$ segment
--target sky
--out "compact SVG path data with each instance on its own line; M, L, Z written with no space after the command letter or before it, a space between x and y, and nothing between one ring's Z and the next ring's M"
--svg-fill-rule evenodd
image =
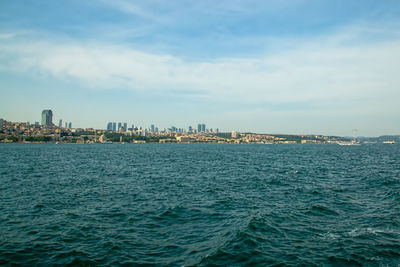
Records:
M145 127L155 124L161 129L173 126L185 128L204 122L208 128L230 131L267 133L314 134L351 136L356 128L359 136L375 136L400 133L400 1L344 0L245 0L195 1L190 0L102 1L1 0L0 5L0 118L12 121L40 121L42 109L52 109L55 123L60 119L72 123L74 127L90 127L104 129L108 122L124 122Z

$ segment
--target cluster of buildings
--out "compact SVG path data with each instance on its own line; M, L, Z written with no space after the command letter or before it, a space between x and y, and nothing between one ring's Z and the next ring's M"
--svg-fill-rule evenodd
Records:
M49 126L47 127L55 126L53 122L53 114L52 110L43 110L41 116L41 125L44 126ZM65 122L65 127L63 128L67 128L71 129L72 127L72 122ZM62 128L62 119L60 119L58 125L59 128ZM34 123L37 125L40 123L38 122Z
M161 130L153 124L148 128L144 128L133 125L129 128L127 123L108 122L106 130L98 130L91 128L72 128L72 123L65 122L65 127L63 127L61 118L57 126L53 124L53 111L48 109L42 111L41 116L41 125L38 121L33 124L16 122L11 122L0 119L0 142L48 142L81 143L99 143L122 142L143 143L148 142L171 143L261 143L265 144L282 143L319 143L340 142L344 138L309 135L274 135L247 133L240 133L236 131L228 133L220 133L218 129L207 129L205 123L199 123L196 129L191 126L186 129L171 126L170 128Z
M199 122L197 129L196 129L191 126L189 126L187 130L183 128L179 128L172 126L167 129L160 129L153 124L149 128L144 128L140 126L136 126L132 124L128 129L128 125L125 121L124 123L120 122L108 122L106 128L107 132L123 133L127 133L131 135L138 135L142 136L153 135L159 135L165 133L193 134L200 133L211 133L218 134L220 129L208 129L204 123L200 124Z
M70 136L72 141L72 137L76 129L65 128L61 129L53 125L54 126L41 125L37 123L32 124L28 122L11 122L1 119L0 120L0 142L44 142L58 140L61 138L68 139L63 136Z

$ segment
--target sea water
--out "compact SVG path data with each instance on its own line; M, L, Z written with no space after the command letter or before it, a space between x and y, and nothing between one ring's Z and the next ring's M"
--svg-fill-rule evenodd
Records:
M334 144L286 145L176 144L77 145L73 144L0 144L0 264L37 265L140 265L200 266L215 265L237 266L248 265L382 265L397 266L400 262L400 145L372 144L357 146L339 146Z

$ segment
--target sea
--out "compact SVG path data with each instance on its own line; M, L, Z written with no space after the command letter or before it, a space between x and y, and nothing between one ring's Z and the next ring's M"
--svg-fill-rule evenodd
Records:
M32 266L62 265L85 266L135 266L139 265L152 266L400 266L400 144L363 144L359 146L341 146L334 144L69 144L0 144L0 264Z

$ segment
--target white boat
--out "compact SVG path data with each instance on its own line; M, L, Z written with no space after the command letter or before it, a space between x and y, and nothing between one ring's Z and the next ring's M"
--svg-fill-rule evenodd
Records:
M391 140L393 141L385 141L382 143L389 144L395 144L395 141Z
M337 142L338 145L347 146L356 146L360 145L360 143L353 141L349 142Z

